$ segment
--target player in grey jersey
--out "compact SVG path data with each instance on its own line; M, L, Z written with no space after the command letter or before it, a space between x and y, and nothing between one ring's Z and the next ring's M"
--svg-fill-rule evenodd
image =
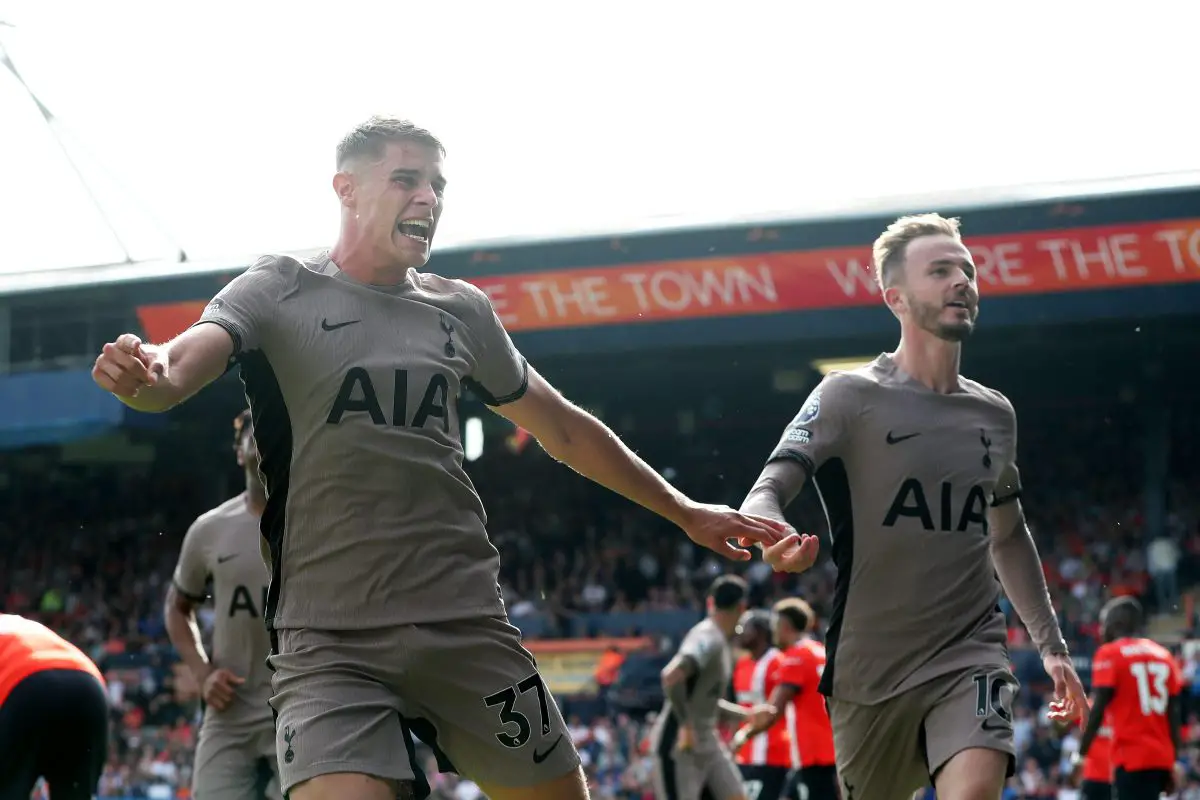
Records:
M747 610L748 588L744 580L734 576L720 576L710 587L707 600L707 616L687 633L675 656L663 670L662 679L666 700L651 733L651 747L654 754L654 786L657 800L699 800L705 793L714 800L745 800L746 795L740 771L715 729L720 719L738 725L748 722L759 724L775 709L764 705L749 710L724 698L731 685L733 670L732 640L743 613Z
M999 797L1014 760L1011 701L1017 683L1009 670L1006 624L998 605L1002 587L1028 629L1055 684L1054 717L1077 718L1088 704L1069 658L1045 584L1041 563L1021 509L1015 413L1005 396L959 375L961 345L974 328L978 310L976 268L954 220L930 214L897 219L874 243L874 263L883 298L902 326L899 348L858 370L829 373L788 427L742 508L782 521L783 510L809 479L819 490L828 516L837 579L826 645L829 658L819 686L828 699L838 770L847 800L906 798L932 779L940 800ZM793 534L765 550L764 558L777 569L800 572L813 564L817 539Z
M342 211L339 239L329 253L303 262L286 256L266 256L226 286L209 304L197 324L166 345L147 345L130 333L105 346L92 372L96 382L135 409L157 413L178 404L221 375L233 358L239 364L253 416L268 500L261 521L274 569L266 609L272 637L272 684L282 785L294 800L391 800L419 778L408 752L407 728L441 752L441 766L455 768L478 784L491 800L573 800L587 796L586 781L557 706L507 617L497 584L499 555L487 536L484 508L464 469L457 398L465 388L537 438L547 452L580 473L679 525L695 541L732 558L749 559L731 540L778 541L781 525L687 499L636 456L601 422L564 399L520 356L486 294L469 283L422 272L441 217L446 186L442 145L430 133L402 120L375 117L352 131L339 145L333 188ZM536 192L517 199L536 206Z
M256 800L263 797L280 798L273 719L270 704L270 673L266 665L270 643L263 617L269 574L263 560L259 522L267 500L258 473L259 462L249 410L235 420L234 452L245 475L245 491L199 517L186 532L164 611L167 632L180 657L196 681L206 705L195 756L192 791L196 800ZM214 610L213 654L205 654L194 611L206 598L206 586L211 579Z

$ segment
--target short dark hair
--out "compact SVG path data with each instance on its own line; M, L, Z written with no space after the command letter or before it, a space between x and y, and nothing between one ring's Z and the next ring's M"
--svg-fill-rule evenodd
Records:
M756 630L769 636L771 633L771 613L762 609L752 609L744 614L739 623L741 630Z
M797 597L779 600L773 608L773 612L787 621L799 632L807 632L815 625L816 617L815 613L809 604L802 599Z
M1132 633L1140 629L1143 621L1143 609L1141 604L1136 598L1128 596L1121 596L1111 600L1102 607L1101 616L1105 628L1124 633Z
M364 157L377 160L382 156L387 143L409 141L416 142L435 148L444 156L445 152L444 146L431 132L416 125L408 120L396 117L376 115L356 126L341 139L336 150L336 166L340 171L349 160Z
M234 434L234 445L235 449L241 445L242 440L244 433L247 429L252 427L253 423L251 411L247 408L239 413L233 422Z
M749 593L749 587L745 580L737 576L731 575L721 575L714 580L709 590L708 594L717 610L724 611L736 610L746 599Z

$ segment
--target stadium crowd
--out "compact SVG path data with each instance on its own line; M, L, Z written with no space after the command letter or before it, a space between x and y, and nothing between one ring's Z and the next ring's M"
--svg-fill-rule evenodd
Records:
M162 799L187 797L200 710L195 686L175 659L161 620L163 602L183 533L194 517L216 502L188 473L146 475L48 465L18 488L6 488L9 513L0 523L0 602L4 611L30 615L68 636L100 664L107 678L114 734L101 797ZM1176 421L1166 537L1146 542L1136 434L1101 410L1023 419L1022 458L1027 504L1065 633L1075 654L1084 659L1096 647L1096 611L1113 594L1134 594L1165 615L1190 609L1185 592L1200 578L1200 508L1197 504L1197 423L1185 415ZM536 446L494 448L469 469L488 507L492 536L502 553L504 594L513 618L540 618L543 636L568 636L578 615L595 612L701 609L704 590L715 575L732 567L642 513L551 462ZM652 462L677 471L680 486L697 497L736 505L756 474L771 438L747 446L744 436L714 429L687 435L660 432L636 443ZM650 797L646 715L566 701L573 736L582 753L598 799L642 800ZM1079 736L1048 725L1036 671L1019 695L1015 716L1020 765L1010 787L1010 797L1074 799L1065 776ZM802 595L820 612L828 611L833 567L826 560L804 576L777 576L758 562L744 568L757 606L790 595ZM1189 781L1181 796L1200 800L1200 704L1191 702L1187 718ZM479 791L466 781L439 775L429 763L435 797L471 800ZM1180 651L1191 693L1200 690L1200 654L1185 646ZM809 529L822 516L814 497L804 495L793 517ZM1011 631L1014 659L1029 654L1026 635L1014 616ZM211 610L200 619L210 629Z

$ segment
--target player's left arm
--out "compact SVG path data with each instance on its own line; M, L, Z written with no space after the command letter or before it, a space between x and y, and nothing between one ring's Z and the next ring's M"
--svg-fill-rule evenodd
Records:
M1027 524L1020 499L1021 490L1020 477L1014 458L1010 457L999 478L987 515L993 561L1002 586L1042 657L1053 654L1066 656L1068 652L1050 597L1040 556Z
M1177 661L1173 657L1170 662L1171 671L1169 680L1168 691L1167 719L1169 731L1177 759L1182 757L1183 751L1182 725L1183 713L1181 705L1181 696L1183 688L1183 677Z
M731 539L774 544L784 533L783 526L729 511L717 520L714 507L694 502L674 487L627 447L614 432L594 416L569 401L527 363L516 348L485 294L478 292L472 334L479 347L473 372L465 383L499 414L530 433L550 456L588 478L678 525L692 538L726 556L746 560L750 554L728 543ZM715 537L704 537L706 526L717 528Z

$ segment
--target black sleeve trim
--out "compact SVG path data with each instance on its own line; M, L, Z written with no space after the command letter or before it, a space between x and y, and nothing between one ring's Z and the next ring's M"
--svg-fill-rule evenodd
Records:
M195 603L200 604L206 601L207 597L206 595L197 595L189 592L179 585L178 581L172 580L172 584L178 594Z
M518 388L509 394L499 397L492 395L483 385L473 378L464 378L463 383L489 407L498 407L512 403L522 398L528 390L528 362L522 357L521 362L522 379Z
M781 460L790 460L798 462L806 471L810 477L815 473L814 464L810 456L798 450L786 449L781 449L774 452L767 460L768 464Z
M202 318L190 327L196 327L202 324L214 324L220 327L229 334L233 342L233 357L235 358L242 353L243 345L243 337L236 325L226 320L215 318Z
M994 509L1011 503L1020 499L1022 493L1020 489L1003 497L995 497L991 505Z

